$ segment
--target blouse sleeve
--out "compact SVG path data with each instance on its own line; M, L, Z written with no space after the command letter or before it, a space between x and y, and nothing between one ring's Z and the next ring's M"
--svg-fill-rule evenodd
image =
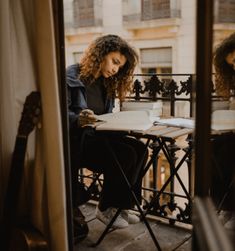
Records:
M87 104L85 95L85 88L84 86L78 78L78 65L72 65L67 68L66 73L67 94L68 113L69 117L69 122L70 128L73 127L78 127L79 125L79 115L82 110L87 108Z

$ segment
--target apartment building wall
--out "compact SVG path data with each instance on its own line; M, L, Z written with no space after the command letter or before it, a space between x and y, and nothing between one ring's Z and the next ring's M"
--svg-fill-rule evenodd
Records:
M170 0L170 6L171 10L176 11L180 10L180 16L174 15L170 18L161 18L153 20L142 21L138 20L134 20L126 24L123 20L123 15L136 17L140 13L141 5L141 0L92 0L94 4L95 25L91 26L76 27L74 24L74 14L78 6L72 3L77 0L64 0L66 47L66 61L67 65L74 63L75 59L73 53L82 53L91 40L102 34L112 33L120 35L132 43L139 51L142 49L168 47L172 48L172 61L171 63L172 73L195 73L196 35L196 0ZM214 45L216 45L232 32L235 32L235 24L228 21L229 18L233 20L232 16L235 11L235 5L234 1L226 1L214 0L215 10ZM225 17L221 19L221 9ZM87 3L90 1L81 1ZM138 70L140 72L141 64Z
M195 69L195 0L188 1L186 0L170 0L173 4L178 3L181 7L181 18L177 18L150 20L143 22L132 23L127 25L123 25L122 17L123 13L123 0L95 0L95 6L102 6L102 12L101 14L103 22L102 26L76 28L69 28L65 29L66 39L66 61L67 65L74 63L74 57L73 53L80 52L84 50L91 40L100 35L111 33L117 34L128 40L130 42L140 51L139 49L168 47L172 48L172 73L194 73ZM65 20L72 20L72 0L64 0L65 4Z

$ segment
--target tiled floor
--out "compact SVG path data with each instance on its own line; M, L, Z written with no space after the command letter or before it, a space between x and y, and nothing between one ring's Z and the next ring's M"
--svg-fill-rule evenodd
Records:
M88 250L100 251L152 251L157 249L144 223L143 222L133 225L131 225L127 228L113 231L107 235L104 239L99 245L95 247L90 246L95 243L105 228L105 225L95 218L95 205L87 205L81 208L86 217L86 219L89 223L89 234L87 238L80 243L75 246L74 251L90 251ZM169 251L173 250L182 251L191 251L191 233L190 226L179 227L175 225L173 226L159 221L153 220L149 220L150 224L155 235L161 247L162 251Z

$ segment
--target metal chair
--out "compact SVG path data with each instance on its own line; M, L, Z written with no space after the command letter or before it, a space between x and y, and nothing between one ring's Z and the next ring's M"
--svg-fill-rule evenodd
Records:
M108 141L106 141L107 147L108 150L109 148L109 153L113 158L115 160L116 166L120 172L120 173L128 187L131 195L140 214L142 220L147 228L152 239L157 249L157 250L161 251L161 248L152 230L150 225L147 220L139 202L137 198L133 188L134 186L131 185L119 162ZM119 208L114 216L111 220L109 224L108 224L103 232L98 239L92 246L94 247L100 244L105 237L109 232L110 231L113 224L116 219L121 212L123 208Z

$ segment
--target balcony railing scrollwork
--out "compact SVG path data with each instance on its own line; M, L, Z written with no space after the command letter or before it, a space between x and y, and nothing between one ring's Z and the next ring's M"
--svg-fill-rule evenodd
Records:
M185 102L185 105L188 106L189 110L184 116L188 117L192 117L193 113L192 94L192 82L193 74L136 74L135 77L133 89L132 93L127 97L127 100L146 101L146 100L153 101L161 101L165 103L170 103L170 115L175 117L175 110L177 102L181 101ZM139 79L141 77L142 81Z

